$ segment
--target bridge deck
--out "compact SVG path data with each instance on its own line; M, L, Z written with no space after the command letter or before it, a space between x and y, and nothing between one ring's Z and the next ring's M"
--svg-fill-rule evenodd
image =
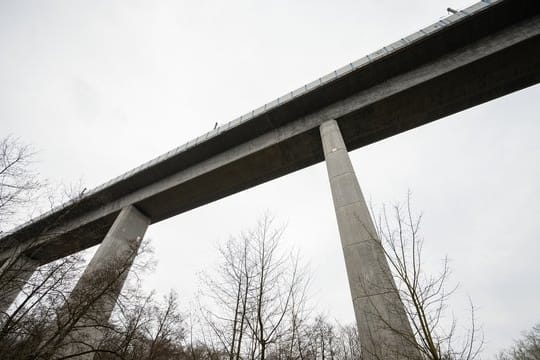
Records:
M536 0L499 0L480 2L318 79L122 175L70 202L18 227L0 239L0 261L6 258L14 247L23 245L28 256L45 263L100 243L121 208L132 204L156 222L324 160L317 126L329 119L337 119L349 150L355 149L537 83L540 79L540 2Z

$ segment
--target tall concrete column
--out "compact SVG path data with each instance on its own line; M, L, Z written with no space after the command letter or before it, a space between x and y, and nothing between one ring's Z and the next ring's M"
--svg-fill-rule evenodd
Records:
M121 211L73 290L64 308L60 313L61 324L75 324L63 340L63 345L55 352L64 355L84 352L96 348L103 338L103 326L107 324L146 230L151 220L132 206L128 206ZM77 359L92 359L94 354L90 353ZM70 329L70 325L65 328Z
M22 254L19 254L8 260L0 267L0 320L6 314L8 309L15 300L23 288L39 265L39 263Z
M398 294L383 250L348 154L338 124L334 119L320 125L321 137L344 256L364 360L379 359L420 359L419 353L414 344L414 337L403 306Z

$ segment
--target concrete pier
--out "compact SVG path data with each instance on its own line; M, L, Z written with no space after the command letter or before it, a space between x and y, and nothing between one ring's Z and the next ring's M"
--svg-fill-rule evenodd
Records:
M7 313L8 309L15 300L23 288L39 265L39 263L22 254L20 254L8 260L0 267L0 321Z
M380 359L420 359L411 328L391 274L389 266L354 171L338 125L334 119L320 125L320 132L342 245L362 350L363 360Z
M66 336L57 352L64 355L79 353L97 348L103 337L103 326L106 326L117 301L119 295L145 233L151 221L133 206L128 206L122 210L113 224L99 248L88 265L67 301L64 311L61 311L62 323L67 324L66 329L73 328ZM76 358L85 360L94 358L94 352Z

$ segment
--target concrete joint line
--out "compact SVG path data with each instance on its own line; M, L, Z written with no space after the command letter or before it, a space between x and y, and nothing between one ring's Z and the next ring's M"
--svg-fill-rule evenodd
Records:
M390 294L394 294L395 292L391 290L386 291L370 294L363 295L354 297L353 300L353 301L360 300L376 296L378 296Z
M343 205L336 207L336 210L340 210L346 207L348 207L352 205L361 204L365 204L365 201L361 200L359 200ZM371 216L370 217L371 219Z
M329 177L331 181L335 179L343 177L347 175L351 175L351 176L355 177L355 173L354 170L346 170L346 171L341 173L335 174Z
M352 243L343 245L342 248L345 249L352 248L358 245L364 244L367 243L371 243L375 242L378 245L380 245L378 238L373 238L366 240L362 240Z

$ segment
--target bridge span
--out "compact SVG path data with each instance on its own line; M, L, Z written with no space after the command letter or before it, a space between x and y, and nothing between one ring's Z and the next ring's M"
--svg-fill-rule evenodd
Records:
M374 261L386 263L373 238L374 229L347 152L425 124L540 82L540 0L484 0L382 48L203 135L84 194L80 197L18 227L0 239L0 263L18 254L38 266L104 242L82 277L87 277L101 265L95 257L104 257L118 245L132 238L141 239L148 225L317 163L326 160L330 182L362 344L368 350L371 346L364 334L379 330L378 319L366 318L371 305L401 307L399 298L384 298L369 289L359 287L355 281L374 269L364 266ZM404 311L398 309L394 318L385 320L406 334L411 332ZM387 279L388 267L374 277L392 289L392 281ZM384 331L379 337L399 347L405 346ZM418 358L412 349L406 357Z
M18 227L0 239L0 261L5 260L13 247L32 242L25 251L28 256L43 264L100 243L121 209L132 204L154 223L311 165L324 160L318 127L326 120L335 119L339 124L348 150L353 150L537 83L540 79L540 2L532 0L483 1L435 23L316 80L209 132L88 192L82 196Z

